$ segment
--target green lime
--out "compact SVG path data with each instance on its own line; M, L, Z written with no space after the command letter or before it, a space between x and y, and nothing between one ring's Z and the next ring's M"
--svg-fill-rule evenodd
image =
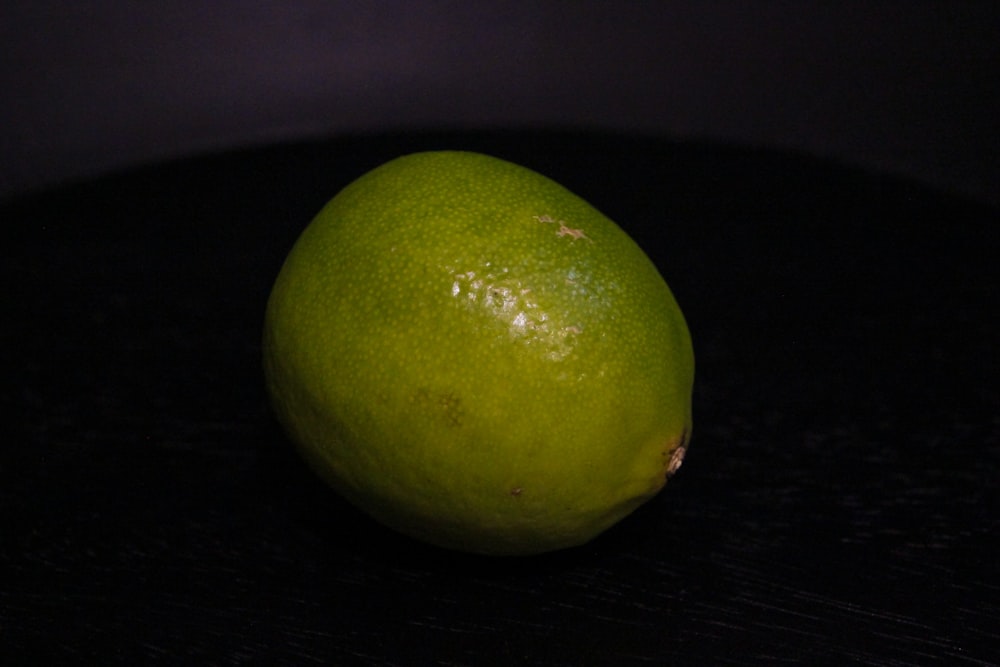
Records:
M689 333L679 306L652 262L618 225L565 188L531 170L482 154L442 150L400 157L362 176L336 195L301 234L283 265L268 302L263 339L264 370L276 413L305 458L341 495L379 521L413 537L444 547L487 554L531 554L573 546L590 540L655 495L681 463L690 433L694 361Z

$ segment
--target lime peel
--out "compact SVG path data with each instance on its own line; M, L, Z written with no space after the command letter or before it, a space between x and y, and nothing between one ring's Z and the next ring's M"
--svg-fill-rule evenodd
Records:
M574 546L592 539L656 494L681 463L690 437L694 360L689 332L679 307L653 263L615 223L557 183L526 168L473 152L437 151L403 156L361 176L332 199L302 233L281 269L268 302L263 339L264 370L276 413L308 462L344 497L383 523L413 537L445 547L487 554L531 554Z

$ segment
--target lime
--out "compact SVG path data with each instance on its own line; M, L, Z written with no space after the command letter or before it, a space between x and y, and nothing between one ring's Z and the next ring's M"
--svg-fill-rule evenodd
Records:
M306 459L345 498L381 522L405 534L444 547L487 554L534 554L588 542L656 494L681 463L690 433L694 361L688 329L676 301L652 262L621 228L573 193L533 171L487 155L454 150L410 154L378 167L347 186L322 209L297 240L278 275L267 305L263 341L264 371L277 416Z

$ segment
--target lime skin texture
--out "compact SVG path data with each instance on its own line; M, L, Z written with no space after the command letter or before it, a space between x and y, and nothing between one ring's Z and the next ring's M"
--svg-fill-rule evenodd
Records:
M689 332L679 306L654 264L621 228L579 197L539 173L493 157L463 151L432 151L400 157L361 176L333 198L301 234L280 271L268 301L262 345L265 376L276 415L306 460L342 496L378 521L405 534L445 548L491 555L527 555L571 547L591 540L655 495L680 465L690 437L694 359Z

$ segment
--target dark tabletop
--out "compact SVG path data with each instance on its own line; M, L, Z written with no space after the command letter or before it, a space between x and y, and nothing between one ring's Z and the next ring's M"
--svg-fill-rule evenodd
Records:
M1000 310L1000 216L997 211L909 183L796 155L627 137L557 133L496 132L350 138L265 148L158 165L0 204L3 299L0 453L0 664L148 664L531 665L730 664L989 664L1000 661L1000 570L993 538L1000 528L1000 372L995 321ZM311 216L346 183L392 156L432 147L480 150L535 168L580 194L625 228L657 263L689 319L697 360L694 438L684 466L658 497L589 545L540 557L501 559L461 555L414 543L374 524L324 487L299 459L269 412L261 376L259 339L265 300L284 256Z

